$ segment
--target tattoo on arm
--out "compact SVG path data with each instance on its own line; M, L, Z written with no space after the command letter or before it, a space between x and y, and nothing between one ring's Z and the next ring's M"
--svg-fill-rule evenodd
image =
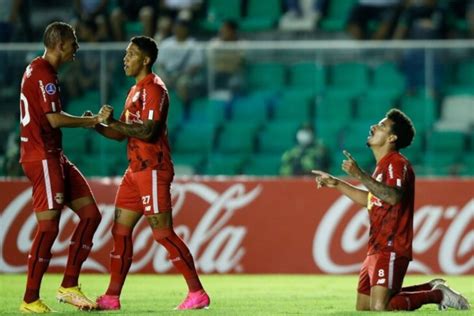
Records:
M147 120L142 124L135 123L129 124L124 123L120 121L114 121L108 126L111 128L129 137L133 137L148 141L153 139L157 136L159 129L160 123L151 120Z
M363 172L360 178L360 180L367 188L371 193L380 199L388 203L393 205L399 202L401 198L403 193L401 189L396 187L389 186L383 183L377 181L367 174L368 173Z

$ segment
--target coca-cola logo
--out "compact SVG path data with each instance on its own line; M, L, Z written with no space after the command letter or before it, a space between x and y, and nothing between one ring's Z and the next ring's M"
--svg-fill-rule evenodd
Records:
M474 268L474 258L472 254L472 246L474 242L474 232L471 228L474 211L474 199L470 199L464 206L450 206L445 208L434 205L423 205L414 212L414 230L413 247L414 259L410 264L408 271L429 274L433 273L432 269L423 261L423 254L439 242L438 263L443 273L452 274L466 274ZM367 247L369 226L368 214L366 208L355 210L355 205L349 198L342 196L330 206L319 224L314 236L313 245L313 261L323 272L340 274L347 273L357 273L360 269L362 262L354 259L351 263L340 263L340 255L336 259L333 254L341 252L334 251L335 248L341 250L346 258L350 258L355 253L359 252ZM443 219L450 222L444 230L440 224ZM464 262L462 258L467 258Z
M174 183L172 191L174 203L174 216L190 208L186 203L187 198L192 195L206 203L207 206L194 229L186 225L180 224L175 225L175 230L185 241L193 254L200 254L195 257L196 265L202 272L239 272L245 269L240 265L245 252L243 244L247 231L246 227L242 225L238 226L227 224L234 214L249 204L258 197L262 190L261 186L255 186L252 190L247 190L244 184L236 183L230 186L223 192L219 192L206 184L190 182L191 183ZM31 189L29 188L16 196L5 208L1 218L0 242L3 246L11 228L21 224L17 237L15 250L26 256L30 248L36 227L36 220L33 212L22 222L18 222L17 218L20 213L31 201ZM169 259L166 250L154 241L151 230L148 226L139 224L134 233L134 250L135 254L131 272L140 270L145 266L151 263L155 272L167 272L173 267ZM109 253L112 236L110 232L114 213L114 206L110 204L99 204L103 219L94 237L93 251L83 266L84 269L100 272L108 272L108 260L99 261L94 258L100 253ZM67 236L59 236L53 246L53 257L50 263L50 267L64 267L67 260L67 251L72 233L71 228ZM26 259L22 265L13 265L6 261L2 250L0 257L0 272L23 272L27 270ZM78 218L70 210L62 213L60 224L60 232L64 231L66 226L77 224Z

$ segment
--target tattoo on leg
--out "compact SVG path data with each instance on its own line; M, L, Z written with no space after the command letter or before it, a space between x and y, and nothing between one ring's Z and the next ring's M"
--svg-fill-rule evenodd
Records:
M121 210L117 208L115 211L115 218L114 216L115 221L117 221L121 214Z

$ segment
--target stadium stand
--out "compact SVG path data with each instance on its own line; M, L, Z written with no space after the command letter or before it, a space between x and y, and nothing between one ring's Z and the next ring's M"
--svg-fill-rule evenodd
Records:
M349 37L345 32L347 17L356 0L330 1L316 28L312 27L304 31L280 32L277 25L286 10L285 1L233 0L208 0L191 16L192 35L200 41L196 46L208 53L202 75L207 81L203 93L184 104L173 88L169 92L171 103L168 120L168 130L178 174L222 174L277 175L282 153L295 144L295 131L302 123L311 122L317 135L331 152L331 171L340 174L341 149L349 149L363 167L372 168L374 163L365 144L369 126L376 123L392 107L400 108L413 119L417 132L413 145L402 152L410 158L422 175L446 176L450 175L473 176L474 126L474 66L472 42L462 42L453 48L441 41L434 44L443 59L442 89L434 92L429 86L433 70L429 64L430 48L414 41L388 47L383 41L368 49L368 42L343 41ZM7 137L14 134L18 118L18 84L27 60L40 53L41 31L49 20L62 16L73 16L66 0L51 11L38 1L31 5L32 45L8 49L0 43L0 105L2 112L0 155L0 175L7 173L4 167L8 152L16 152L7 146ZM123 75L122 60L126 43L81 43L77 59L85 59L85 52L97 54L106 65L90 76L100 76L101 83L75 97L64 100L65 110L80 116L86 109L97 110L102 103L110 103L117 109L121 109L127 91L133 83ZM88 176L120 175L126 165L125 144L106 140L87 130L64 129L64 151ZM220 94L213 90L210 62L209 39L216 35L222 22L232 19L239 27L239 41L232 46L241 58L245 84L242 90ZM424 66L425 86L417 91L407 91L407 77L400 66L408 46L419 48L428 63ZM454 37L465 38L470 36L467 20L452 10L448 21ZM138 22L127 22L124 26L128 36L143 33L143 26ZM20 26L13 31L12 41L23 40ZM109 1L108 14L117 6L117 1ZM289 40L282 50L280 39ZM218 49L229 50L224 42ZM449 9L449 2L439 1ZM340 46L331 47L333 42Z

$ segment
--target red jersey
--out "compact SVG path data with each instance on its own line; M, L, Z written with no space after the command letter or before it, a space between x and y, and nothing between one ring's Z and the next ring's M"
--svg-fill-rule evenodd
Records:
M62 108L59 93L58 81L56 72L49 62L39 56L30 63L27 67L24 73L21 84L20 107L20 115L21 119L20 130L20 162L36 161L59 156L62 151L62 134L60 129L52 127L47 119L46 114L54 112L61 112Z
M129 124L134 123L143 124L144 121L149 120L158 121L161 126L158 137L151 142L147 142L138 138L130 137L128 139L127 153L131 170L135 172L147 169L155 169L173 171L173 165L171 159L170 149L167 132L167 119L169 104L169 98L167 89L163 81L155 73L150 73L144 78L130 89L126 101L124 110L121 116L121 121Z
M402 198L398 204L392 206L376 197L369 192L368 201L368 205L370 224L370 228L368 248L368 255L381 252L394 252L399 256L412 258L413 223L414 209L415 176L410 163L405 157L398 152L391 152L382 158L378 163L372 176L376 181L381 182L389 186L402 188L404 193Z

